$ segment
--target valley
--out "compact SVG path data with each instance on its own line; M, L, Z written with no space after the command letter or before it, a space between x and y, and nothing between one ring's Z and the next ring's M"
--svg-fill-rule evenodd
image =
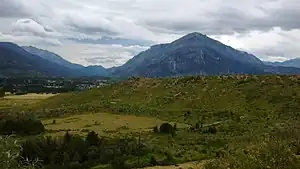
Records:
M18 140L22 146L29 144L35 144L40 145L39 149L26 146L34 163L35 156L43 159L39 164L46 168L62 168L83 167L91 169L128 168L171 169L180 168L221 169L229 165L236 169L254 168L260 162L261 167L273 165L266 156L261 156L259 152L266 153L271 156L280 156L274 161L281 160L282 155L290 157L283 162L289 169L300 164L298 157L299 125L300 95L299 91L300 77L286 75L278 76L270 75L266 76L248 75L230 76L214 76L204 77L198 76L156 79L142 78L134 78L85 91L64 93L53 95L44 95L30 94L22 96L6 96L0 101L1 106L7 104L2 100L9 100L19 105L14 109L3 109L2 114L3 118L0 126L7 125L5 112L25 120L27 116L39 120L44 127L44 131L37 135L26 136L20 133L10 139ZM57 161L40 154L49 152L59 160ZM57 145L58 149L44 149L49 143ZM36 100L24 105L20 100ZM65 156L54 155L60 151L65 151ZM82 149L86 143L94 145L86 149ZM72 144L77 144L78 149L72 149ZM26 144L21 142L30 136ZM83 161L75 163L74 159L80 159ZM69 165L62 165L64 161L68 161ZM21 114L17 115L21 112L27 113L25 117ZM93 138L100 141L99 143L91 140ZM38 121L33 123L39 126ZM26 151L20 154L26 155ZM102 159L109 156L109 159ZM11 159L13 164L15 159Z

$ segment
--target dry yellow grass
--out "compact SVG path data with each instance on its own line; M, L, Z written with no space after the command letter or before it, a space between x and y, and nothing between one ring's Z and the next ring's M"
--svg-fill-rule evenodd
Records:
M27 94L25 95L8 95L3 98L0 98L0 109L11 108L19 106L20 107L24 107L38 102L51 97L55 96L55 94Z
M189 163L179 164L175 166L176 165L166 166L160 166L150 167L144 168L147 169L203 169L204 167L205 162L191 162Z
M15 100L42 100L58 95L56 94L42 94L28 93L30 94L22 95L8 95L4 97L4 99Z
M44 124L48 130L60 131L62 130L64 131L69 130L74 131L70 133L75 133L79 134L83 130L94 131L102 135L105 135L111 133L119 133L117 134L124 133L133 132L146 131L151 130L155 126L160 125L165 122L157 118L149 117L140 117L128 115L118 115L106 113L95 113L97 114L92 114L76 115L66 118L50 119L43 121ZM186 127L189 125L181 124L177 124L179 128L182 127ZM53 124L53 120L55 120L55 124ZM55 133L58 134L63 134L61 133Z

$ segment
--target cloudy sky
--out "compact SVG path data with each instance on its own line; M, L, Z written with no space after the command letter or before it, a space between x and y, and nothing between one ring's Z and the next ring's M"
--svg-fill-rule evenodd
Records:
M0 41L10 41L22 45L30 45L55 52L73 62L88 65L102 64L105 68L122 64L139 52L145 50L153 44L170 42L190 32L199 32L207 35L235 48L244 50L253 53L263 60L281 61L291 58L300 57L300 4L298 0L184 0L0 0Z

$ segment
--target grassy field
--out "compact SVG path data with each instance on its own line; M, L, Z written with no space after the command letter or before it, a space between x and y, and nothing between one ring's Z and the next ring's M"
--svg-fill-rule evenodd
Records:
M56 96L56 94L39 94L29 93L31 94L21 95L8 95L3 98L0 98L0 110L7 109L17 108L19 107L21 108L29 106L29 105L37 103L43 100L47 99L51 97Z
M121 134L135 132L139 132L152 131L154 126L158 126L166 122L153 117L140 117L129 115L117 115L109 113L96 113L92 114L90 113L80 115L76 115L64 118L56 118L44 120L43 122L47 130L52 131L52 134L64 134L65 130L75 134L85 134L89 131L94 131L101 135L105 135L106 136L112 134L116 135L117 134ZM180 123L177 124L178 128L186 128L190 126L188 125ZM52 122L55 121L55 123Z
M39 100L37 101L43 100L57 95L59 94L44 94L28 93L30 94L20 95L8 95L4 97L4 99L13 100Z

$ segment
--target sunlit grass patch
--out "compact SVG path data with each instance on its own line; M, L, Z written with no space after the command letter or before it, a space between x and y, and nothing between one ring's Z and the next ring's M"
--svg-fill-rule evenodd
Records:
M165 121L152 117L141 117L130 115L120 115L105 113L95 113L97 114L92 114L76 115L64 118L50 119L42 121L46 127L46 129L52 131L52 132L56 131L60 132L69 131L75 133L84 133L88 131L94 131L100 134L104 135L112 133L118 133L139 132L152 130L153 126L158 126L164 123ZM176 124L180 128L189 126L184 124Z

